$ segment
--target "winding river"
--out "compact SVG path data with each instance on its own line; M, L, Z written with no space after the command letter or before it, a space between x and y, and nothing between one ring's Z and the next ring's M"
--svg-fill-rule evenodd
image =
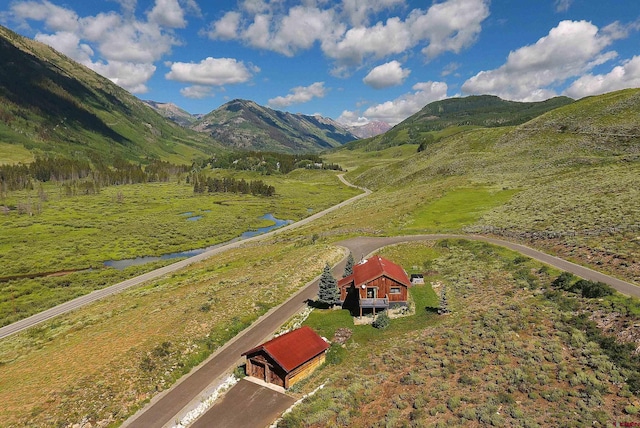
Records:
M133 266L140 265L156 261L180 258L189 258L203 253L210 250L235 242L263 234L294 222L291 220L284 220L275 218L270 212L259 218L271 221L274 223L273 225L246 231L233 240L202 248L184 251L170 253L159 256L150 256L119 260L111 260L104 262L104 266L113 268L120 270ZM193 219L195 217L189 217L187 220ZM184 213L190 215L192 213Z

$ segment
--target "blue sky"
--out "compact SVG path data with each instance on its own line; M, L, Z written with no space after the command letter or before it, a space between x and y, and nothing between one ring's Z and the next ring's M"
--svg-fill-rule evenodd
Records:
M352 125L381 120L395 125L430 102L441 99L474 94L494 94L509 100L538 101L562 94L577 98L629 87L640 87L640 5L634 0L452 0L422 1L396 0L92 0L15 0L0 8L0 23L23 35L42 41L107 77L143 99L174 103L192 113L206 113L233 99L242 97L279 110L308 114L320 114Z

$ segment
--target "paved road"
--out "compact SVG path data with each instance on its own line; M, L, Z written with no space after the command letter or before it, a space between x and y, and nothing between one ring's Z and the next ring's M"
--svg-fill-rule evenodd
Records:
M208 412L193 423L190 428L211 428L215 427L238 428L253 428L266 427L274 421L288 408L295 402L293 398L284 394L256 384L247 380L243 379L224 395Z
M191 372L183 377L175 386L156 397L145 407L124 423L123 426L144 428L161 427L174 422L177 415L182 414L189 405L196 402L202 391L209 389L237 366L242 353L260 344L268 338L286 321L305 307L309 299L314 300L317 294L319 275L283 304L264 315L257 321L217 351L207 360ZM341 277L346 263L346 257L334 269L334 275Z
M241 353L258 345L272 334L284 322L304 307L307 299L315 299L318 288L319 277L307 285L288 301L264 316L250 327L242 332L194 371L183 378L180 383L164 393L126 422L124 426L145 428L150 427L161 427L174 421L177 414L184 413L186 407L203 391L233 369L239 361ZM385 246L405 242L456 238L482 241L506 247L555 267L565 270L587 279L605 282L623 293L640 297L640 287L619 280L522 245L487 237L446 234L385 237L358 237L336 243L350 250L356 259L368 255ZM333 268L334 276L341 278L346 260L343 260Z
M266 238L307 224L327 214L370 194L369 190L352 185L345 180L342 174L337 177L348 186L357 188L365 192L356 196L290 225L277 229L265 234L241 240L234 240L218 246L198 255L149 272L77 298L11 324L0 328L0 339L19 332L55 317L77 309L108 296L119 293L126 289L163 276L181 269L189 265L203 260L233 248L237 248L246 243Z
M588 280L602 282L609 285L619 292L623 294L640 298L640 286L612 277L588 268L545 253L520 244L488 237L473 235L439 234L403 236L391 237L359 237L337 243L350 249L357 260L363 254L368 254L378 248L396 243L425 240L444 239L463 239L481 241L505 247L554 267L574 274Z

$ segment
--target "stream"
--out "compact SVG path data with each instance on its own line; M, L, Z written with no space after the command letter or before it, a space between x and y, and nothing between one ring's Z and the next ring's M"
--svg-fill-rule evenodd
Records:
M152 256L140 257L129 259L115 260L111 260L104 262L105 266L121 270L131 266L140 265L157 261L178 258L189 258L230 243L260 235L289 224L293 222L292 220L286 220L278 219L269 213L259 218L275 222L269 226L264 227L253 230L249 230L243 233L238 237L232 240L203 248L170 253L159 256ZM192 217L186 219L193 222Z

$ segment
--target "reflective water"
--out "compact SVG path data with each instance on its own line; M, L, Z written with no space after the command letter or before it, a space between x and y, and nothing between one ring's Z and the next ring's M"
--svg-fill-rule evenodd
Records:
M170 253L160 256L155 256L141 257L129 259L117 260L111 260L104 262L104 265L110 267L121 270L131 266L140 265L157 261L178 258L187 258L195 256L207 251L214 249L229 243L266 233L272 230L283 226L292 223L292 220L283 220L275 218L272 214L265 214L262 219L273 221L275 223L269 226L247 231L243 233L240 237L231 241L203 248L185 251ZM200 218L191 217L186 219L192 221L198 220L203 216L196 216ZM181 215L190 215L193 213L184 213Z

